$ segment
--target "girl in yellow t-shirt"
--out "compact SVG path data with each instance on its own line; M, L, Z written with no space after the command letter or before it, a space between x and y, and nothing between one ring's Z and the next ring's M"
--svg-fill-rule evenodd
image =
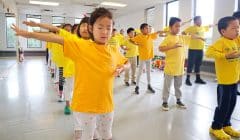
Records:
M21 36L28 38L33 38L45 41L54 42L60 44L64 46L64 54L71 59L72 59L75 65L75 73L74 92L71 107L75 113L77 117L75 124L81 126L81 130L75 130L75 140L89 140L93 139L94 132L97 125L97 129L100 134L101 139L110 140L112 139L112 129L114 104L113 101L113 82L115 75L119 75L124 69L130 66L125 57L114 47L107 45L109 38L110 38L113 25L112 14L111 12L104 8L97 8L91 15L89 22L89 29L91 37L94 41L89 41L80 39L74 35L69 35L68 37L64 37L57 35L53 35L33 32L29 32L20 29L14 25L12 28L16 33L16 35ZM64 32L62 29L60 32Z
M47 44L53 44L57 45L57 49L61 51L62 52L55 53L56 55L59 54L63 54L59 56L62 60L61 63L64 62L64 65L62 65L64 70L63 73L63 77L65 78L64 85L65 83L64 93L63 91L62 101L64 96L64 98L66 103L66 105L64 109L64 114L68 115L71 114L70 106L71 94L73 90L73 84L74 68L74 64L72 60L64 56L62 46L61 46L57 44L48 42ZM72 34L74 34L80 38L82 38L88 40L89 40L90 36L89 35L87 26L88 26L89 17L84 17L79 24L75 27L77 29L74 29L72 28ZM53 26L39 23L37 23L30 21L32 22L24 22L24 24L31 26L35 26L48 29L49 30L53 32L58 32L60 36L67 37L71 34L70 32L63 32L59 33L60 29ZM71 29L69 28L65 28L69 31ZM70 26L68 23L67 26Z

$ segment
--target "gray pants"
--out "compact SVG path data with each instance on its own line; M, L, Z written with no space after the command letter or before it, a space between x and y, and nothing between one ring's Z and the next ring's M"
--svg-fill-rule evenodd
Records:
M163 102L168 102L169 97L170 93L170 89L172 81L172 79L174 79L174 83L175 95L177 99L181 99L182 95L181 89L180 89L182 85L182 77L184 76L180 75L182 76L173 76L165 74L164 77L164 85L162 94L162 98Z
M129 82L129 72L131 68L131 81L134 82L135 82L136 74L135 76L136 71L137 59L137 57L129 57L128 59L129 63L130 61L131 67L125 70L125 77L124 81L127 82Z
M151 60L148 60L144 61L140 60L139 68L136 81L136 85L139 86L140 78L142 74L144 65L145 63L147 75L147 81L149 85L150 83L150 79L151 81L150 74L151 64Z

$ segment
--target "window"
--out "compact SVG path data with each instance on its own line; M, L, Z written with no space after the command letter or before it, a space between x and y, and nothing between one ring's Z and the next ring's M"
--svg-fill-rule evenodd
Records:
M41 41L34 39L28 38L27 40L27 44L28 48L41 48ZM40 23L41 19L41 16L39 15L27 15L27 21L33 21L39 23ZM27 30L30 32L36 31L40 31L40 27L31 27L29 25Z
M170 18L173 17L178 17L179 15L179 1L177 0L176 0L166 3L166 26L168 26Z
M151 7L151 8L146 9L146 23L152 26L153 26L154 21L155 7Z
M235 0L235 4L234 11L238 11L239 7L239 0Z
M16 17L15 19L14 15L7 15L6 13L6 30L7 44L7 48L15 48L16 44L16 37L14 32L11 28L12 23L13 24L16 24Z
M80 18L75 18L75 24L79 24L82 19Z
M64 24L65 22L65 18L63 17L57 16L53 16L52 19L52 25L55 26L60 26Z
M201 16L202 20L202 25L210 25L215 23L213 23L214 19L214 3L215 5L214 1L216 0L195 0L195 16ZM205 35L206 41L206 45L212 43L212 39L213 29L211 28ZM207 8L206 10L206 6L207 4Z

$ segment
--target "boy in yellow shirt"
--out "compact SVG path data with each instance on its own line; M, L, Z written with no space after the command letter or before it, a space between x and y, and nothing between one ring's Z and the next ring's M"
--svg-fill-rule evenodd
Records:
M235 12L233 13L233 17L237 18L239 21L240 23L240 11ZM237 91L237 95L240 95L240 93L238 89ZM240 36L237 37L240 38Z
M156 40L159 34L163 34L164 33L163 31L159 31L154 33L149 34L149 25L146 23L144 23L140 25L141 34L139 34L135 37L130 39L135 43L135 44L139 46L139 59L140 61L139 68L136 81L135 93L138 94L139 94L139 87L140 77L141 77L144 65L146 65L147 75L148 89L151 93L155 93L155 90L152 88L151 83L150 71L151 67L151 59L152 59L154 55L153 50L153 41Z
M80 39L74 35L70 35L69 37L64 37L57 35L45 34L43 33L29 32L20 29L14 25L12 28L16 33L16 35L22 36L28 38L33 38L45 41L54 42L59 44L64 45L64 54L71 59L72 59L75 65L75 73L74 92L71 107L76 114L77 120L76 118L75 123L80 126L80 130L75 130L75 135L74 140L89 140L93 139L94 132L96 127L100 134L100 139L108 140L112 140L112 126L114 113L113 90L113 84L114 76L119 75L122 71L130 66L126 58L122 56L118 50L114 47L108 45L108 41L111 35L113 23L112 14L111 12L104 8L101 7L96 9L91 14L89 25L89 30L93 41L83 40L85 39Z
M205 43L204 33L209 31L209 28L213 26L212 25L206 26L202 26L202 21L200 16L195 16L193 20L194 20L194 25L189 27L183 31L183 34L188 34L198 36L199 38L191 40L188 52L187 76L186 81L185 80L186 85L191 86L192 84L190 80L190 75L192 72L193 68L196 75L196 78L195 83L202 84L206 84L206 82L201 79L200 74L200 67L202 63L203 56L203 52Z
M175 97L176 95L177 101L177 105L181 108L185 109L187 107L182 103L181 99L182 95L181 89L180 89L182 85L182 79L184 72L185 54L187 47L189 44L191 37L192 36L183 35L179 35L181 24L181 19L172 16L169 22L169 33L167 36L160 45L159 48L160 51L165 52L166 56L165 58L164 77L164 84L163 88L162 97L163 102L162 104L162 108L164 111L168 111L169 109L168 105L168 101L170 93L170 89L173 78L174 79Z
M213 45L209 47L206 53L206 57L211 57L215 59L215 66L217 78L218 85L217 90L217 99L218 104L215 110L214 117L210 130L210 133L214 135L217 138L221 140L230 140L231 136L240 138L240 132L232 128L230 120L236 104L237 98L237 83L239 79L239 65L240 49L239 45L240 45L238 38L239 32L239 22L236 18L229 16L231 17L225 17L220 19L218 23L218 30L221 36Z
M129 39L126 39L125 40L122 45L125 46L126 53L125 56L127 58L131 65L131 82L132 84L136 85L136 76L135 74L137 66L138 47L138 46L130 41L129 40L131 37L132 39L135 35L135 33L134 28L129 28L128 27L127 32ZM125 85L127 86L131 85L129 83L129 73L130 69L126 69L125 72L125 77L124 82L125 80Z

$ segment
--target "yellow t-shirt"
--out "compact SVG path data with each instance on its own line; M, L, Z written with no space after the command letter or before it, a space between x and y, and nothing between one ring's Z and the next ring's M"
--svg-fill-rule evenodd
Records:
M124 43L125 38L122 34L118 33L116 36L117 40L118 40L120 45L122 45L123 41Z
M167 26L163 28L163 31L167 32L166 33L166 35L170 34L170 30L169 26Z
M65 78L72 77L74 76L75 70L73 61L69 58L64 55L64 58L65 64L63 68L63 75ZM68 37L72 38L72 37L76 38L79 37L75 34L72 34L69 32L63 29L60 29L59 34L60 36L64 37ZM62 46L61 46L62 48L64 47Z
M191 26L184 30L185 33L193 35L196 35L200 37L204 38L204 33L209 31L209 26ZM190 46L189 44L189 49L194 50L203 50L204 48L204 44L206 43L202 40L198 39L191 39Z
M65 59L63 54L63 50L62 46L56 43L48 43L47 47L50 49L51 53L51 60L55 63L57 67L64 67L65 63Z
M120 49L121 42L120 42L118 37L116 36L114 36L110 38L108 42L109 45L114 46L118 49Z
M240 74L239 67L239 58L233 59L226 59L225 56L228 53L235 51L240 51L240 44L238 39L234 40L227 39L227 38L222 37L216 41L213 45L209 46L208 50L206 51L206 55L207 57L211 57L215 59L215 67L218 83L221 84L228 85L237 83L239 79L239 72Z
M119 52L117 48L109 45L99 45L94 42L77 38L64 37L64 54L68 57L72 59L75 65L75 77L74 90L71 107L73 111L79 112L96 113L107 113L112 112L114 107L113 98L113 87L114 73L117 67L118 66L122 65L127 62L127 59Z
M139 47L138 46L139 50L139 59L145 61L143 60L148 60L153 58L154 57L153 48L154 47L153 42L158 37L158 33L151 33L153 34L146 35L140 34L133 38L131 38L132 41L136 43Z
M126 47L127 48L125 56L129 58L130 57L135 57L139 54L138 51L138 46L133 43L129 41L129 38L127 38L123 41L122 45Z
M163 41L160 46L161 47L166 47L173 46L177 43L181 44L185 47L181 47L169 50L165 52L166 56L165 58L165 62L164 73L168 75L177 76L183 75L184 73L184 66L186 55L186 51L191 39L191 36L185 35L173 35L169 34Z

